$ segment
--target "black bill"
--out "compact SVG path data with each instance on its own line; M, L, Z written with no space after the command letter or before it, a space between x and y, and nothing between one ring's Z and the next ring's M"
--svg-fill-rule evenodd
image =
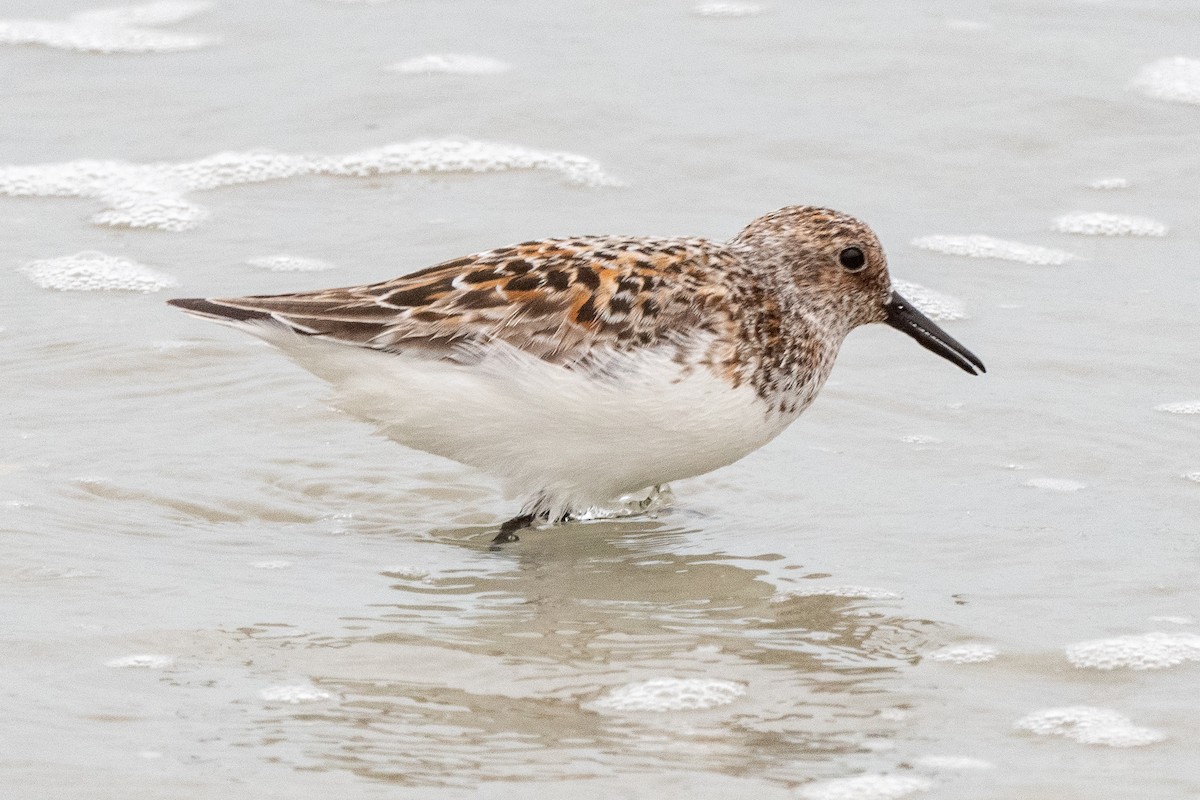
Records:
M898 293L893 291L891 300L885 307L887 314L886 323L910 336L927 349L939 355L973 375L987 371L982 361L938 326Z

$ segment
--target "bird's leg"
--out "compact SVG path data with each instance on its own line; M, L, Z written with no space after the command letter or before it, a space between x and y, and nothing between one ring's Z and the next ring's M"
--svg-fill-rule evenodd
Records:
M494 543L507 543L519 541L516 531L531 527L537 518L537 514L529 513L519 515L508 520L501 525L498 533L492 541Z

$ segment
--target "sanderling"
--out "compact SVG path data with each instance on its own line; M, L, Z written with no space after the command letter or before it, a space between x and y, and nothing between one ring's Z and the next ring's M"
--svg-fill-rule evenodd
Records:
M725 244L704 239L595 236L531 241L470 255L381 283L286 295L170 300L173 306L259 336L335 387L335 404L400 443L481 469L502 479L508 492L526 497L521 513L503 524L495 541L515 541L515 531L543 521L565 521L623 496L729 465L772 440L810 404L828 377L841 344L852 328L884 321L973 375L985 370L982 362L894 291L881 244L866 223L831 209L795 205L764 215Z

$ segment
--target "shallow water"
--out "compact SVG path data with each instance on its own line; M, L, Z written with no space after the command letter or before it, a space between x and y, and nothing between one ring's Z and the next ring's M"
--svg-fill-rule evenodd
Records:
M172 185L196 224L178 232L95 224L121 197L23 197L0 177L0 363L7 377L0 432L0 693L6 709L0 779L6 797L318 797L327 795L424 797L893 797L1052 798L1181 798L1199 794L1200 587L1197 527L1200 377L1195 358L1200 294L1195 188L1200 159L1200 105L1149 96L1133 84L1143 67L1177 55L1196 60L1196 3L998 2L987 6L775 3L742 15L699 15L688 2L607 4L267 1L217 3L154 29L213 40L186 52L96 54L33 44L0 46L6 143L0 168L99 159L141 164L194 162L224 151L342 156L415 140L470 140L578 156L621 186L587 185L556 167L491 172L302 176L201 190ZM607 232L728 237L757 214L796 201L832 205L868 219L888 246L894 275L950 296L968 316L944 324L988 363L989 375L973 380L883 327L853 333L826 390L800 421L767 448L720 472L674 485L675 505L652 519L598 522L524 534L515 548L487 549L496 524L515 509L487 479L436 458L403 450L325 407L323 385L257 341L188 318L164 305L166 296L278 292L378 280L482 248L545 235ZM92 250L171 276L180 286L155 293L41 289L21 267ZM929 251L912 239L977 235L1074 254L1057 265ZM1054 226L1075 211L1147 218L1167 226L1165 235L1089 236ZM491 58L511 69L422 74L389 67L439 53ZM89 4L9 0L0 17L64 20ZM1073 644L1159 632L1098 648ZM1104 651L1100 670L1076 655ZM1088 188L1119 177L1127 188Z

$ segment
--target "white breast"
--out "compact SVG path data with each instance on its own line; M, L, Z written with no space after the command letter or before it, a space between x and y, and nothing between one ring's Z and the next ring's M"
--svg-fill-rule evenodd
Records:
M684 370L665 349L615 360L602 377L553 365L502 343L487 347L477 363L466 364L346 346L289 334L265 336L301 365L335 385L335 404L348 413L376 424L385 435L404 445L459 461L501 478L508 493L528 495L542 492L553 499L555 513L602 504L646 487L705 473L741 458L776 437L804 407L787 416L774 412L747 385L735 388L700 366Z

